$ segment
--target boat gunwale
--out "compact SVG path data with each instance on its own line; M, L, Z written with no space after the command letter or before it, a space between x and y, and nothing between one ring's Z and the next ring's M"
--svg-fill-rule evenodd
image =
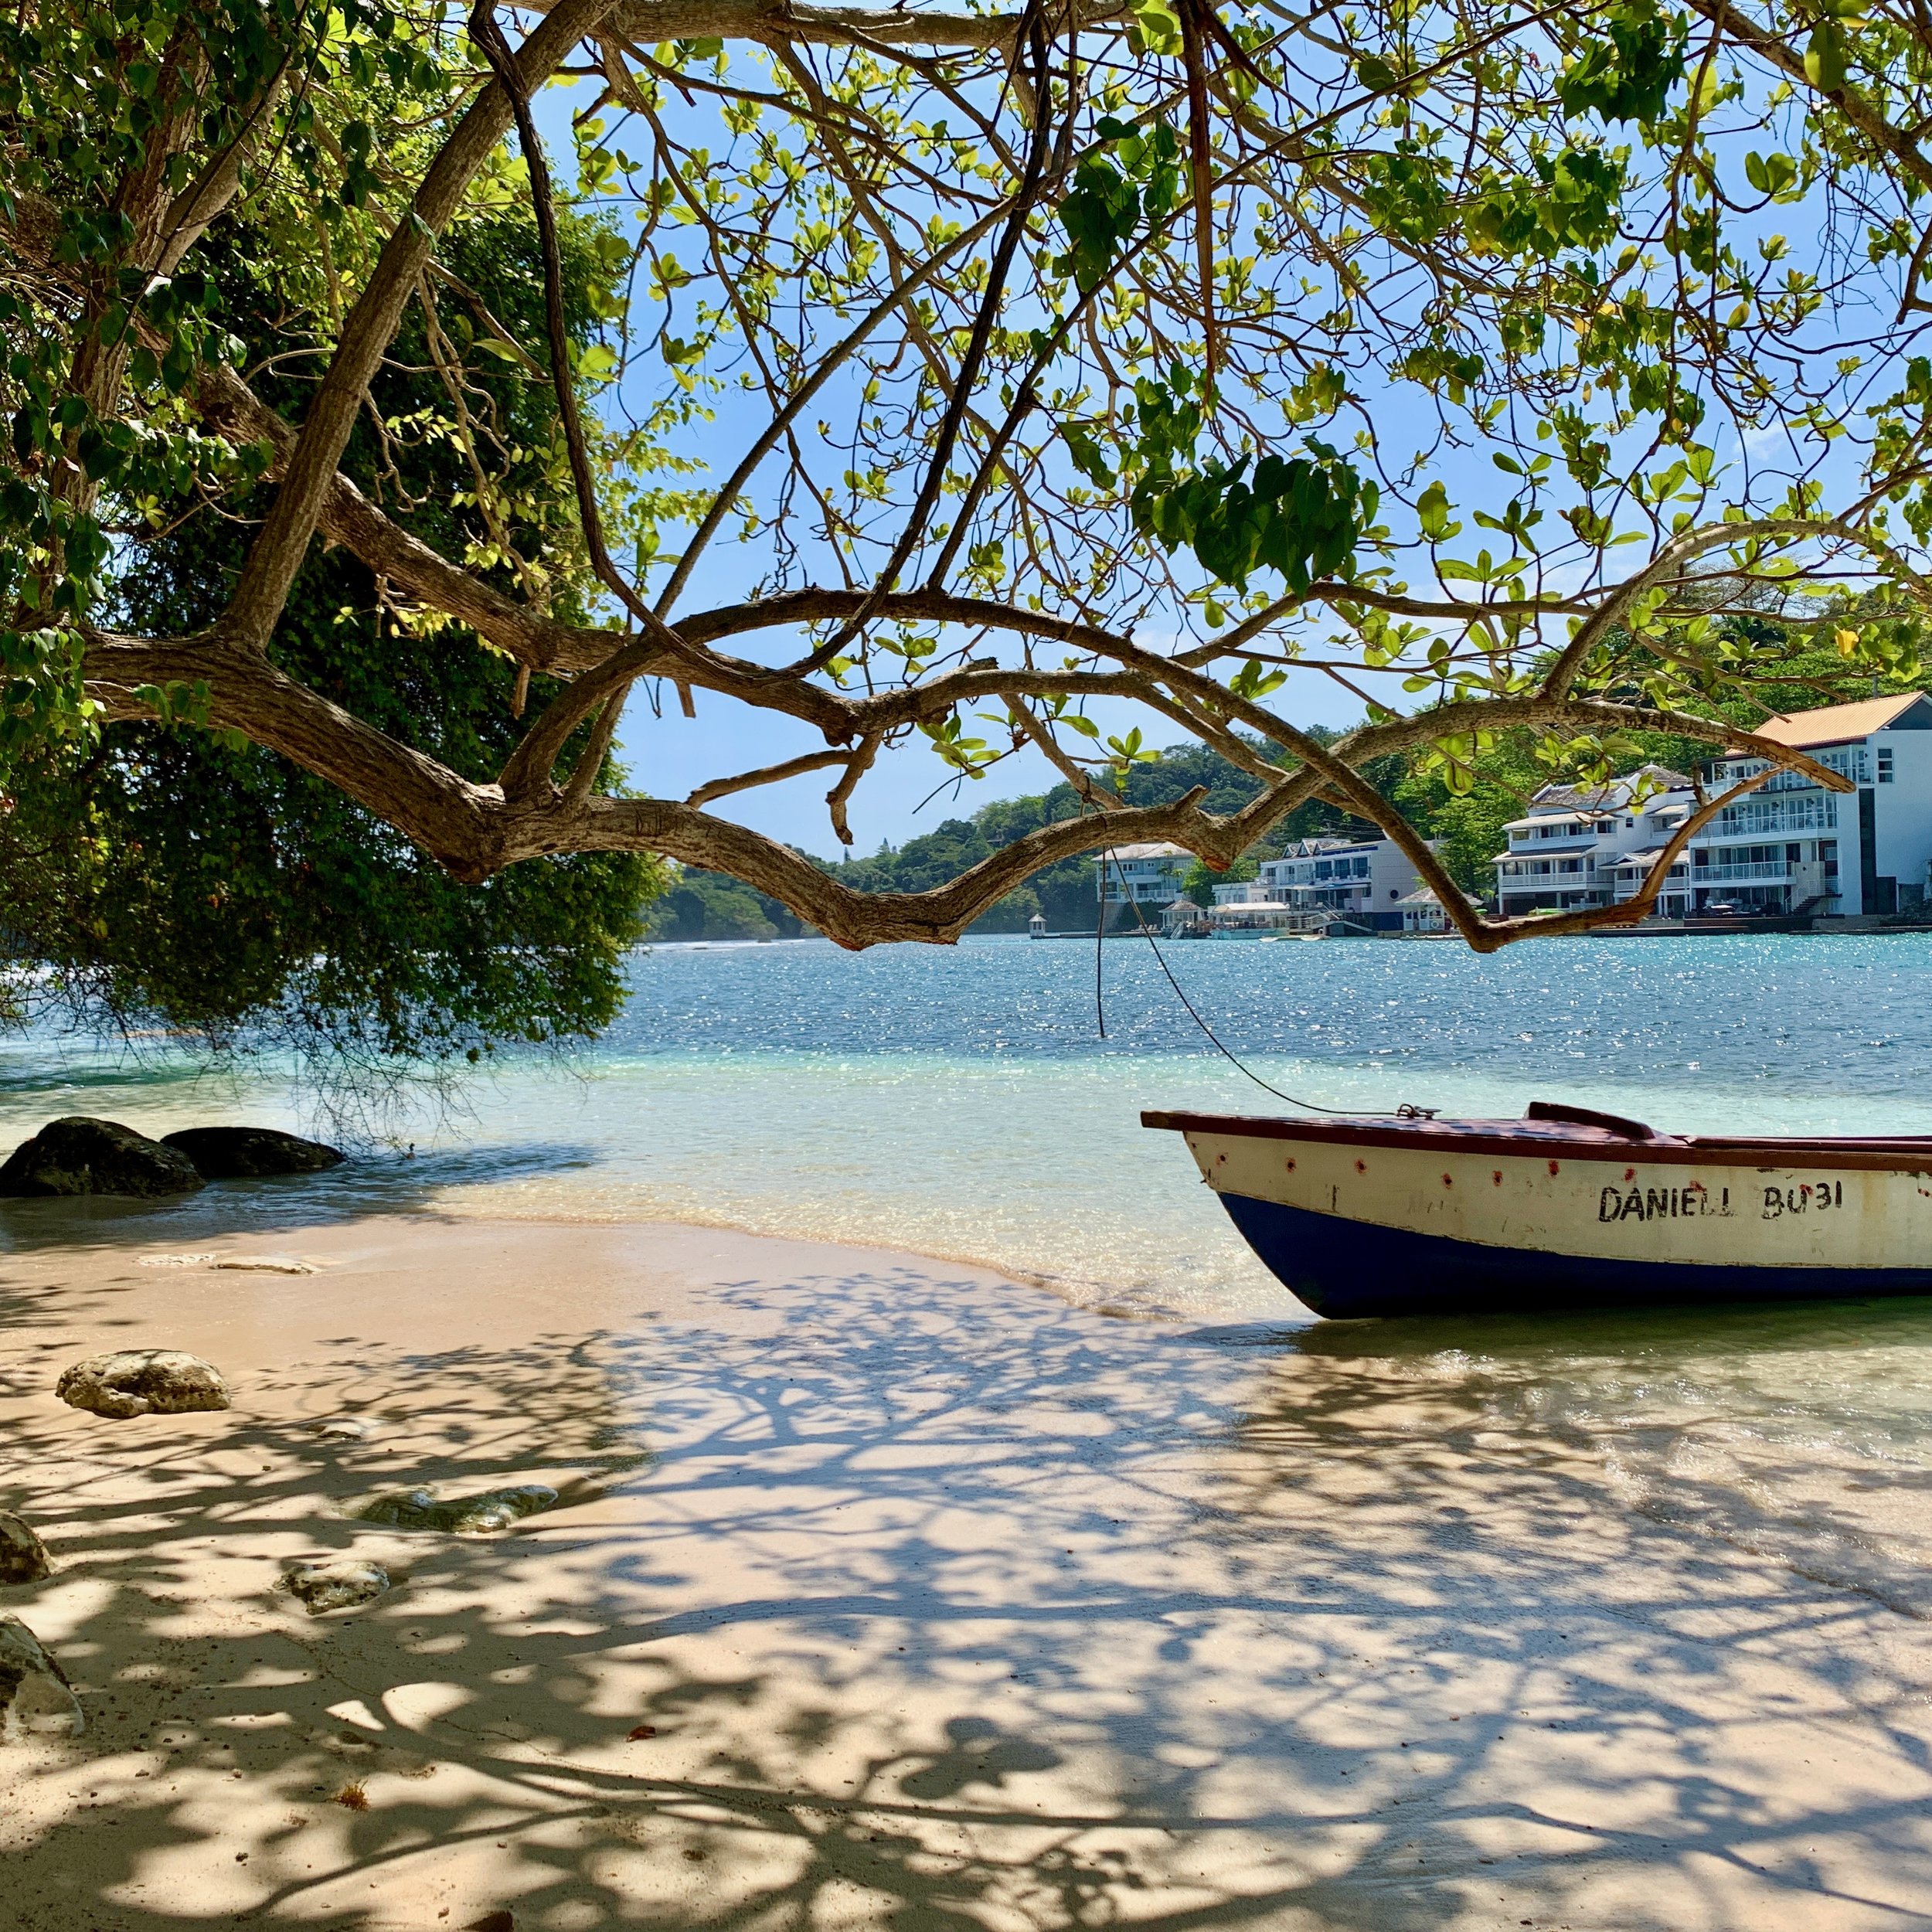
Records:
M1140 1116L1143 1127L1158 1130L1222 1134L1239 1138L1301 1141L1428 1151L1515 1155L1629 1165L1732 1165L1761 1168L1820 1168L1932 1173L1932 1137L1835 1138L1665 1136L1641 1140L1566 1123L1498 1121L1378 1122L1355 1120L1307 1121L1277 1117L1213 1114L1180 1111L1146 1110Z

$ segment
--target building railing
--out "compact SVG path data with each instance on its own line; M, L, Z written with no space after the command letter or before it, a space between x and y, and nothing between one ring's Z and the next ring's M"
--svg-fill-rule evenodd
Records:
M1835 795L1814 787L1774 799L1749 798L1726 808L1718 815L1715 831L1719 837L1744 837L1835 830L1838 821Z
M1787 859L1693 867L1691 876L1692 884L1726 882L1783 883L1793 876L1793 865Z

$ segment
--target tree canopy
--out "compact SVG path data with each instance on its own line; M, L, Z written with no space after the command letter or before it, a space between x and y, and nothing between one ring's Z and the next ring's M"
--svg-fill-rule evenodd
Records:
M1777 699L1916 672L1928 594L1927 413L1932 30L1913 8L1624 0L1566 6L1072 0L967 14L734 0L573 0L498 15L365 0L77 0L0 22L0 391L12 431L0 481L0 760L87 760L117 724L209 732L287 760L473 886L557 855L649 854L738 879L845 944L951 938L1040 868L1124 840L1172 838L1219 869L1314 798L1400 839L1474 945L1643 917L1651 900L1526 922L1485 918L1457 889L1413 821L1415 783L1464 796L1522 755L1553 777L1602 777L1644 732L1750 750L1836 789L1845 781L1747 729ZM917 740L961 777L1032 747L1079 798L943 883L870 893L713 808L754 787L821 772L833 832L883 750ZM512 666L509 731L466 753L401 727L380 690L332 691L289 644L287 614L318 543L354 558L386 617L371 673L393 689L486 656ZM798 753L664 799L613 784L607 757L626 702L787 720ZM128 592L171 508L187 497L236 521L236 561L206 607L172 621ZM412 355L434 372L405 432L461 456L431 519L355 461L359 424L402 434L376 398ZM1250 775L1252 797L1134 798L1124 779L1176 730ZM461 274L464 233L517 209L535 226L520 304ZM1355 695L1364 723L1330 743L1291 715L1284 685L1298 666ZM506 376L551 398L535 450L494 441L476 399ZM594 338L570 327L564 242L571 223L604 237ZM235 304L274 314L284 350L251 353ZM534 456L551 509L516 479Z
M290 1047L332 1087L399 1062L480 1058L504 1039L536 1043L600 1031L624 996L622 957L665 868L641 853L580 854L508 870L478 887L464 886L339 789L236 733L123 719L107 723L60 756L43 746L15 761L0 818L0 979L13 987L15 1020L49 1009L124 1033L159 1023L221 1050ZM420 655L399 672L382 585L349 549L315 547L303 563L275 630L274 654L281 666L394 736L478 779L487 779L515 745L519 670L509 658L471 648ZM453 509L474 492L474 468L455 443L423 431L447 394L435 367L440 342L468 330L430 300L406 318L343 460L358 485L389 495L413 532L447 543L464 537ZM111 590L118 620L154 629L190 630L218 616L247 554L248 492L213 503L189 489L162 503L148 525L130 532ZM539 569L561 506L544 453L554 417L553 399L501 364L478 372L462 392L499 493L491 528ZM463 287L489 286L505 315L543 328L536 237L527 211L502 210L467 223L448 251ZM268 399L300 402L288 333L232 247L209 249L223 307ZM585 339L608 236L597 226L566 222L566 308L574 338Z

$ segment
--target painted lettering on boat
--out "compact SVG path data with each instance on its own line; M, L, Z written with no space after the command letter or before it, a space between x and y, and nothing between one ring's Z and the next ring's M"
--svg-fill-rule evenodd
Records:
M1764 1189L1761 1219L1771 1221L1791 1215L1842 1207L1843 1182L1822 1181L1784 1188L1769 1185Z
M1599 1223L1611 1223L1632 1217L1645 1221L1668 1218L1732 1217L1730 1188L1721 1188L1715 1197L1702 1183L1692 1182L1684 1185L1665 1187L1634 1185L1627 1191L1616 1185L1606 1185L1600 1190Z
M1715 1194L1698 1182L1680 1186L1606 1185L1600 1190L1598 1219L1601 1224L1633 1218L1645 1222L1668 1218L1733 1217L1730 1188L1720 1188ZM1764 1187L1760 1219L1768 1220L1843 1207L1843 1181L1821 1179L1815 1182Z

